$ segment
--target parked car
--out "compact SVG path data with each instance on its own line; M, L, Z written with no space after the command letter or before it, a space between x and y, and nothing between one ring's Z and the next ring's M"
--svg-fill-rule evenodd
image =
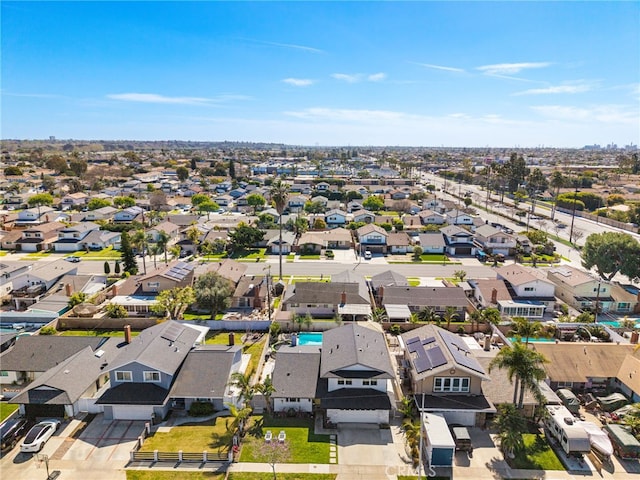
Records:
M39 452L59 427L61 423L59 420L53 419L52 419L39 422L30 429L21 445L20 450L22 452Z
M76 263L80 262L80 257L74 256L70 256L65 258L65 260L69 262Z
M364 256L365 260L370 260L372 258L372 254L371 251L367 250L364 252Z
M3 453L14 448L23 435L28 431L31 424L26 418L12 418L3 423L0 427L1 449Z
M467 451L471 456L473 452L473 448L470 435L468 429L463 426L451 426L451 433L455 443L455 451Z

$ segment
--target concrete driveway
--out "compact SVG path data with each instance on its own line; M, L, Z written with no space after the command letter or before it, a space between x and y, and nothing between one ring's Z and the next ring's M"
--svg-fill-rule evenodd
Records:
M115 421L107 420L100 414L88 425L63 456L62 460L81 461L90 460L94 462L112 462L120 466L127 463L130 457L130 453L138 437L144 429L145 421Z
M394 466L406 466L402 456L405 446L395 444L391 429L382 429L373 424L362 424L340 423L338 427L337 441L338 449L338 465L356 465L363 466L367 465Z

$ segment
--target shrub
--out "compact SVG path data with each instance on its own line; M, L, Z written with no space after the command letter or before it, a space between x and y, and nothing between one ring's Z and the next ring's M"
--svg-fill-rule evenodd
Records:
M401 334L402 333L401 328L398 324L393 324L389 329L389 333L395 336L397 336Z
M331 250L326 250L325 252L325 256L328 258L334 258L334 252Z
M196 401L192 403L188 413L191 416L205 416L213 414L215 410L213 405L211 402L201 401Z
M55 335L57 332L57 330L52 326L45 326L40 329L40 335Z

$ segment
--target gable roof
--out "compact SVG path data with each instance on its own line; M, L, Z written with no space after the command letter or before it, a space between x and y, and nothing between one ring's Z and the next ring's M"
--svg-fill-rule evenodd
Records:
M370 282L373 288L376 290L381 286L385 287L390 286L408 286L408 282L406 277L392 270L387 270L376 275L372 276Z
M533 282L540 281L544 283L551 284L553 283L545 277L543 273L538 270L533 269L529 269L517 264L510 264L497 268L496 271L497 277L505 280L511 284L517 286Z
M275 365L272 375L272 382L276 391L271 397L283 397L314 398L316 393L321 357L319 346L298 346L294 347L284 346L278 350Z
M108 365L111 371L115 370L131 363L136 362L154 369L173 375L180 366L200 335L199 331L184 324L169 320L169 321L158 324L144 330L136 337L132 339L131 343L124 347L112 364Z
M196 264L178 261L172 261L168 265L150 273L142 278L143 281L153 277L160 276L176 282L181 282L191 274L195 268Z
M592 282L596 282L597 280L586 272L566 265L554 268L548 270L548 277L550 281L556 280L559 282L567 284L573 287Z
M236 357L241 355L242 345L229 346L221 345L207 345L198 347L188 353L171 389L170 394L173 397L220 398L225 396L232 366Z
M469 301L462 287L435 287L421 286L413 287L409 286L405 287L395 286L390 287L385 287L382 302L383 305L390 304L402 304L410 306L448 306L464 308L469 305Z
M444 247L446 244L443 234L440 232L433 232L431 233L420 233L418 236L420 243L421 247Z
M381 227L377 225L373 224L368 224L361 227L356 230L358 237L372 233L377 233L382 235L387 238L388 232Z
M231 281L236 285L244 275L248 267L246 264L235 261L231 259L225 259L217 262L209 262L197 267L194 274L195 278L196 278L205 273L214 272L223 277Z
M346 296L346 304L359 304L370 305L368 297L362 297L360 293L361 289L359 283L340 283L332 281L331 283L317 282L298 282L291 288L286 290L284 302L288 303L305 304L326 304L335 305L341 303L343 292Z
M373 326L365 326L354 323L328 330L323 333L323 343L321 355L321 361L320 376L324 378L339 378L356 374L357 370L343 370L350 367L359 366L376 371L367 378L394 378L394 369L391 362L384 334Z
M449 237L456 236L473 236L473 234L467 230L463 228L456 225L450 225L439 229L442 233Z

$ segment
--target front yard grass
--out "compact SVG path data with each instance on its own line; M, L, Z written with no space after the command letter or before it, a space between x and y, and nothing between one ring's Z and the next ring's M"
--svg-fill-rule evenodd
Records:
M94 336L117 337L124 337L124 330L91 330L71 329L69 330L63 330L59 332L59 336ZM138 336L140 333L139 331L131 330L132 337Z
M312 260L320 260L321 256L318 254L302 254L298 257L300 261Z
M286 434L286 442L288 446L290 457L286 463L296 463L329 464L329 435L318 435L313 432L313 419L291 418L274 418L267 416L253 416L250 421L243 443L239 462L264 462L258 451L259 447L264 443L264 435L267 430L271 430L274 437L272 441L278 442L277 436L282 429Z
M224 473L200 472L168 471L126 470L126 480L222 480L226 477Z
M31 252L33 253L28 253L21 258L21 260L31 260L43 258L50 256L52 254L49 252Z
M90 252L83 251L73 252L64 256L67 257L72 256L76 256L80 257L85 260L117 260L121 259L121 253L118 251L113 249L113 247L108 247L98 251L88 251Z
M420 284L420 279L415 277L408 277L407 280L408 284L413 287L421 285Z
M181 450L187 452L194 452L199 453L205 451L213 453L227 453L233 436L233 432L227 429L227 420L232 421L231 417L219 417L205 422L187 424L173 427L169 432L156 432L146 439L140 451L147 452L152 452L156 450L163 452L177 452Z
M300 473L280 473L276 467L277 480L335 480L338 474L322 474ZM274 478L272 473L262 472L263 473L251 472L231 472L228 477L229 480L271 480Z
M516 453L515 458L508 460L512 468L534 470L532 469L549 470L566 470L553 450L543 436L538 434L523 434L524 450Z
M0 423L4 421L5 419L19 408L19 404L9 404L5 402L1 402L0 405Z
M244 249L233 252L229 257L238 261L265 260L266 248L260 248L258 249Z

